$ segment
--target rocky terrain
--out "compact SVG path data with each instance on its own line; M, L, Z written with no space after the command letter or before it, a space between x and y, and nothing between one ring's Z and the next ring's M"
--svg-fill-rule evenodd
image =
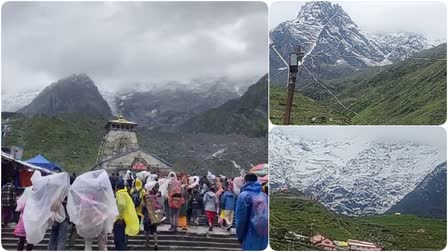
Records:
M60 80L48 86L41 92L27 105L17 111L18 113L22 113L29 116L42 115L58 115L64 113L82 113L92 115L101 115L105 117L111 117L112 113L108 105L99 92L94 82L85 74L75 74Z

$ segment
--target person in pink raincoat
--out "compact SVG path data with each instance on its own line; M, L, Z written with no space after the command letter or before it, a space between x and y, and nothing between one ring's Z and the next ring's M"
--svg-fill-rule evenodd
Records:
M17 250L22 252L25 247L26 237L26 233L24 225L23 216L24 211L26 203L26 198L27 200L29 190L31 190L31 187L28 187L17 201L17 205L16 210L21 212L20 216L19 221L15 227L14 232L13 232L15 236L17 236L19 240L18 241ZM27 244L26 246L26 250L29 251L33 249L33 244Z

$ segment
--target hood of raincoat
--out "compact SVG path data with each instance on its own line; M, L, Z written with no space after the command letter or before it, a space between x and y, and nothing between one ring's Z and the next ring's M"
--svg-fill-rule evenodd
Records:
M137 190L140 190L142 187L142 181L141 180L137 178L135 182L135 186Z
M157 181L150 181L146 183L145 188L148 193L151 191L152 191L152 190L157 183Z
M158 175L156 174L152 174L147 177L146 182L155 181L158 177Z
M126 189L121 189L116 192L116 199L118 207L123 206L123 213L122 211L121 215L123 218L126 225L125 229L125 233L130 236L136 236L139 232L139 222L135 206L131 198Z
M159 183L159 192L160 192L162 197L166 198L168 195L168 190L169 182L172 181L166 178L163 178L158 181Z
M175 172L170 172L168 175L168 179L173 180L177 180L177 177Z
M262 190L262 185L258 182L246 182L241 189L241 192L248 191L257 192L261 192Z
M236 177L235 179L234 177L233 184L233 192L237 195L239 195L244 184L244 178L242 177Z
M216 177L217 176L213 175L209 170L207 174L207 179L210 183L214 183L214 181Z
M142 181L146 181L147 177L151 175L152 174L148 171L142 171L138 173L137 172L136 177Z

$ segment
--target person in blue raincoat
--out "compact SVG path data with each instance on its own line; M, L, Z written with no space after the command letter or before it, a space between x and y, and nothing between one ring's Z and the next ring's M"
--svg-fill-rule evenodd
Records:
M254 174L247 174L244 178L245 182L238 197L236 205L236 235L241 244L241 248L244 250L264 250L268 244L268 199L266 194L262 192L262 185L257 180L257 176Z

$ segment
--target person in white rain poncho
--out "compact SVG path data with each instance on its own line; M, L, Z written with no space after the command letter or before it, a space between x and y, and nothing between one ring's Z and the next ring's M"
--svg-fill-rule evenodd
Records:
M23 214L23 221L26 232L26 239L28 244L36 244L42 241L48 228L55 222L63 222L66 216L62 202L67 195L70 184L69 174L65 172L50 175L43 177L39 171L35 171L31 178L32 185L32 190L28 192L25 206Z
M169 209L168 202L168 188L170 180L167 178L162 178L158 180L159 186L159 190L161 197L160 195L159 201L160 205L162 205L165 218L168 214Z
M67 202L67 210L71 220L76 226L77 233L85 239L85 250L92 250L92 242L96 237L99 250L107 250L107 234L112 232L114 222L118 212L113 190L112 189L107 172L104 170L97 170L84 173L75 179L69 191Z
M238 196L240 193L242 186L243 188L244 182L244 177L241 176L239 177L234 178L233 183L233 189L234 193Z

